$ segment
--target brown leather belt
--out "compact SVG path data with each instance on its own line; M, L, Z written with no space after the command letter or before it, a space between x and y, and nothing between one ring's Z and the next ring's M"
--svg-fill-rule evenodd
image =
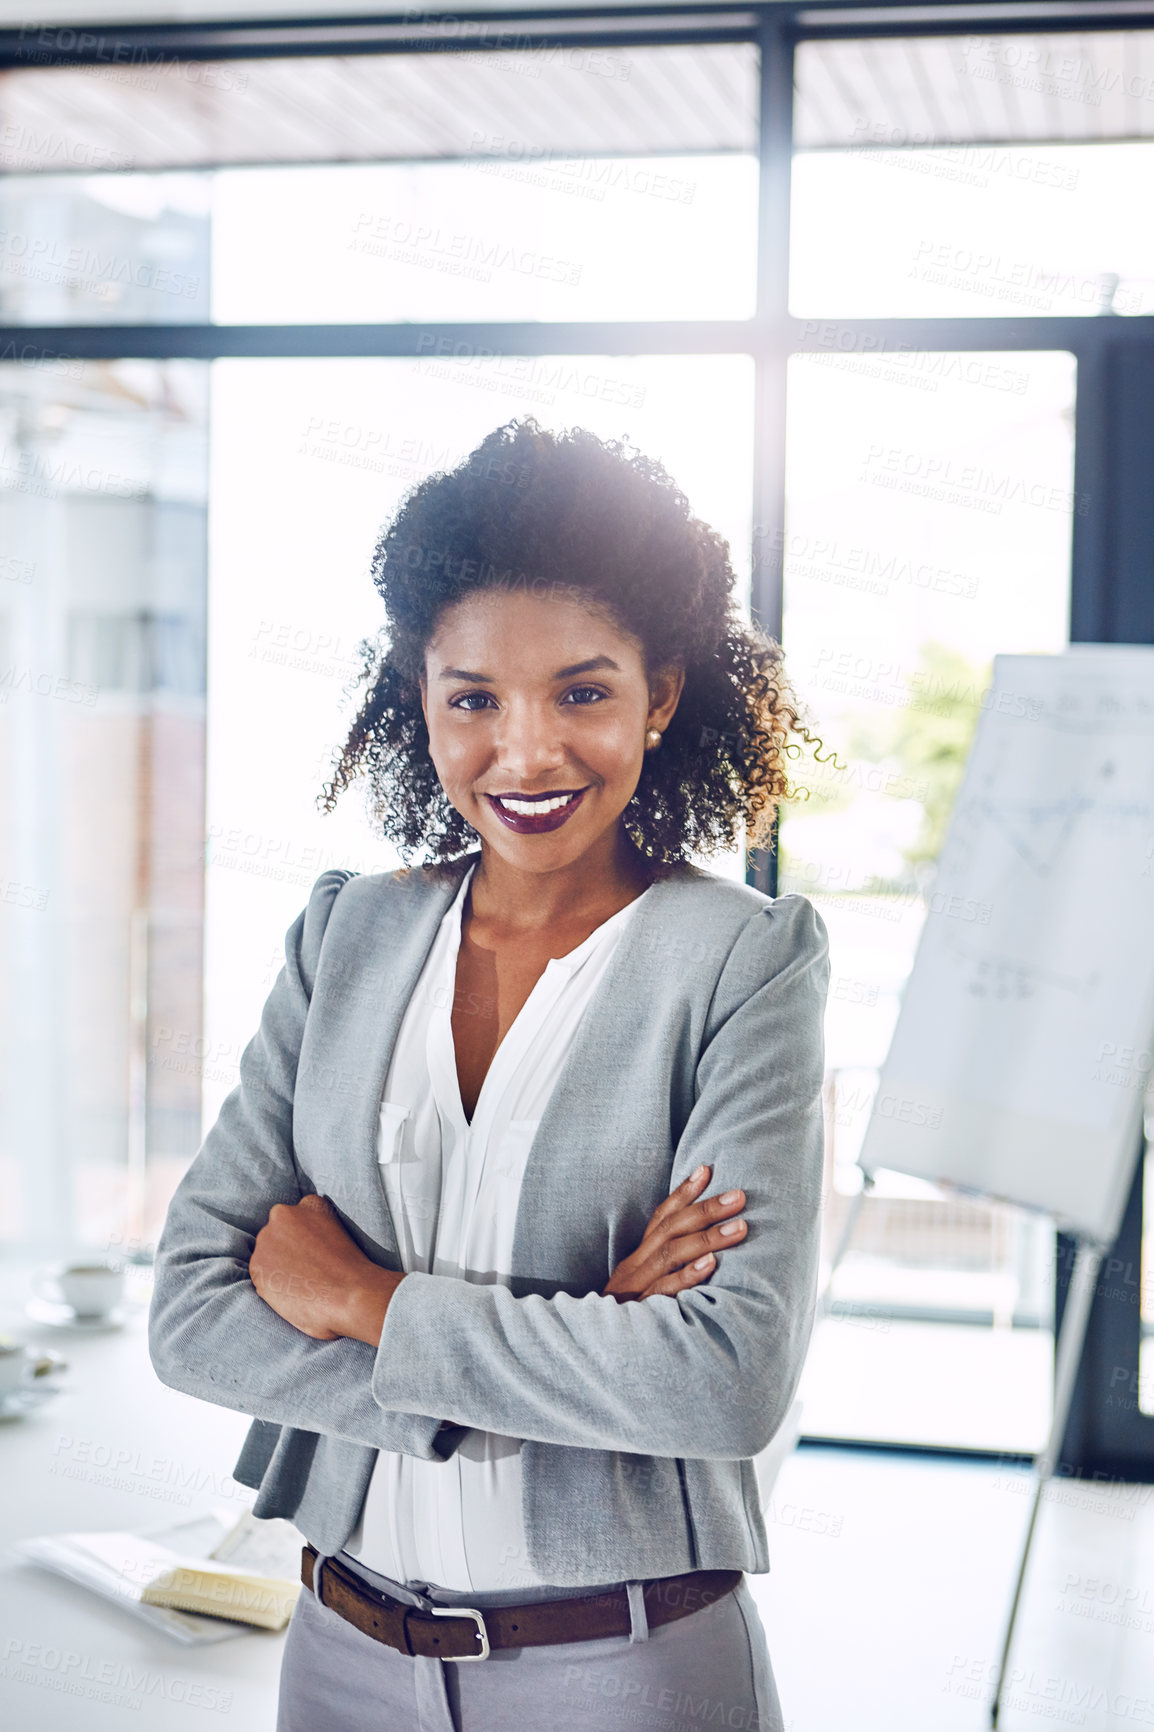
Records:
M493 1649L554 1644L630 1634L631 1623L627 1591L622 1587L592 1596L479 1610L467 1607L437 1608L430 1611L407 1605L376 1589L332 1558L326 1559L321 1575L320 1602L365 1634L407 1655L454 1660L484 1659ZM700 1570L643 1583L644 1604L649 1627L657 1627L703 1609L740 1585L742 1570ZM319 1553L309 1544L302 1552L302 1582L311 1592L314 1588L314 1565Z

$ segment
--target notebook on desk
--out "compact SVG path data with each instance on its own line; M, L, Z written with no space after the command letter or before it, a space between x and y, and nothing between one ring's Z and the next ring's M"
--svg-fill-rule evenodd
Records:
M205 1556L190 1531L206 1525L192 1523L144 1535L120 1532L54 1534L23 1541L14 1548L19 1555L114 1601L181 1642L196 1643L223 1639L247 1629L283 1630L300 1591L299 1566L302 1537L286 1520L261 1521L246 1510L238 1520L214 1518L218 1536Z

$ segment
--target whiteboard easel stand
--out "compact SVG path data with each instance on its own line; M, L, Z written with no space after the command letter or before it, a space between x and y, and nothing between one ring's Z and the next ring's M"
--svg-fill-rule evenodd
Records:
M817 1302L815 1324L823 1320L829 1313L833 1282L840 1265L843 1261L855 1228L865 1198L873 1189L875 1181L874 1174L861 1168L862 1184L852 1197L836 1244L832 1253L830 1266L826 1281Z
M1107 1246L1084 1235L1075 1235L1076 1253L1057 1341L1051 1426L1045 1449L1034 1461L1035 1482L1030 1512L1001 1653L994 1696L991 1705L991 1728L998 1727L1008 1665L1039 1510L1047 1483L1052 1479L1065 1435L1097 1280ZM816 1322L829 1316L834 1279L850 1243L864 1199L874 1189L875 1174L862 1167L862 1185L853 1198L833 1252L829 1274L818 1301Z
M991 1727L997 1728L1013 1638L1040 1505L1048 1482L1052 1478L1063 1444L1095 1289L1106 1247L1098 1242L1078 1235L1076 1255L1063 1312L1056 1353L1052 1418L1049 1436L1043 1453L1034 1460L1035 1482L1031 1507L1000 1658L995 1692L991 1706Z

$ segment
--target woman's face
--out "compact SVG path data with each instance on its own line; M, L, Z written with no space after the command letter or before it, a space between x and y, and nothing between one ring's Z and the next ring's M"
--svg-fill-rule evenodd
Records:
M433 764L449 801L497 856L520 869L550 872L575 863L600 844L615 843L617 824L640 779L648 728L666 728L679 698L684 675L672 668L648 680L640 645L603 613L577 599L533 595L523 591L479 590L442 611L426 651L422 696Z

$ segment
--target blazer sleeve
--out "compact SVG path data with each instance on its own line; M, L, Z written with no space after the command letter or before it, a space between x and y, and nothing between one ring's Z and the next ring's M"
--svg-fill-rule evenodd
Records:
M231 1092L171 1202L157 1252L149 1326L149 1353L160 1381L183 1392L263 1420L434 1460L442 1456L432 1445L441 1421L415 1409L396 1412L375 1400L371 1385L376 1349L352 1339L314 1340L285 1321L260 1298L249 1277L248 1264L256 1237L275 1203L297 1203L305 1192L293 1147L293 1098L298 1059L323 937L335 897L353 873L330 869L317 878L305 909L286 933L285 963L266 1001L258 1030L241 1055L239 1085Z
M429 1405L458 1423L554 1444L676 1457L739 1459L759 1454L780 1426L798 1384L814 1316L823 1172L823 1018L829 972L825 925L806 898L788 895L754 912L738 938L719 980L696 1070L695 1103L675 1152L671 1186L677 1186L702 1162L713 1165L708 1195L743 1187L749 1231L739 1246L721 1253L711 1278L685 1293L625 1303L598 1294L517 1297L507 1288L412 1272L391 1299L376 1356L372 1390L383 1408L415 1412Z

